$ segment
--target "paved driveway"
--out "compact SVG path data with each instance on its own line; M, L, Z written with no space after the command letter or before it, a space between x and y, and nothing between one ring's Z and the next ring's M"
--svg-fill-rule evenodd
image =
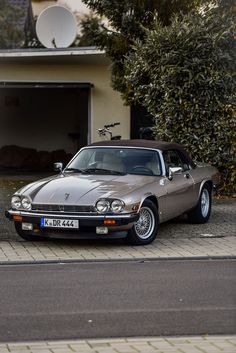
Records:
M106 260L129 259L140 259L171 258L209 256L236 256L236 200L214 200L212 215L211 219L207 224L199 225L188 224L184 217L175 220L161 225L157 239L151 244L147 246L133 247L124 244L121 240L107 241L93 241L95 240L85 241L79 240L75 241L51 240L44 242L27 242L20 238L15 232L13 224L5 218L4 211L8 208L11 195L18 188L33 179L31 176L24 176L24 180L20 180L15 177L5 177L0 179L0 262L18 261L40 261L83 260Z
M212 212L212 216L207 224L199 225L188 224L187 219L183 217L161 225L158 237L160 239L191 238L214 237L221 237L236 236L236 200L230 199L232 200L214 200ZM13 224L6 219L4 213L9 206L10 199L13 192L31 180L35 180L35 176L25 176L20 178L11 176L7 177L0 177L0 240L13 240L20 241L21 239L16 235Z

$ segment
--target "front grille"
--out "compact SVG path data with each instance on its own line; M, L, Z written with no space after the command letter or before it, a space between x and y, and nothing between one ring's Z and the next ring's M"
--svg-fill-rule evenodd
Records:
M47 204L32 204L32 210L36 211L55 212L60 212L79 213L86 213L95 212L95 210L93 206L77 205L65 205Z

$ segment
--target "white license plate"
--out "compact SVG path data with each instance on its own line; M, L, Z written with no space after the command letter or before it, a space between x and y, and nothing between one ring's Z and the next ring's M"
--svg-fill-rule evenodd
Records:
M79 227L79 222L78 220L62 219L41 218L40 221L40 226L43 228L49 227L52 228L63 228L78 229Z

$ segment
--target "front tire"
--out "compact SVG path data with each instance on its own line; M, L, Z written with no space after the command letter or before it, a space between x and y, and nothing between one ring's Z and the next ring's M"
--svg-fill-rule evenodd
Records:
M31 234L27 231L22 230L22 223L20 222L14 222L15 228L16 231L18 235L22 238L27 241L40 241L45 240L47 239L41 236L33 235Z
M187 214L189 222L192 223L199 224L206 223L209 219L211 213L212 199L212 189L209 184L205 184L202 189L200 195L198 202L195 208Z
M129 231L126 239L129 244L136 245L146 245L152 242L156 237L158 232L159 226L159 217L157 208L153 202L149 200L145 200L141 207L140 212L140 216L138 220Z

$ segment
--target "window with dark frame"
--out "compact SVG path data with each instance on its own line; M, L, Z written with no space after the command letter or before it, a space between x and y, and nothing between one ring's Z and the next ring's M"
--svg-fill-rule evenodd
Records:
M184 172L190 169L189 164L185 157L184 157L180 151L176 150L168 150L163 152L163 157L167 173L168 175L169 168L172 167L181 167L183 171Z

